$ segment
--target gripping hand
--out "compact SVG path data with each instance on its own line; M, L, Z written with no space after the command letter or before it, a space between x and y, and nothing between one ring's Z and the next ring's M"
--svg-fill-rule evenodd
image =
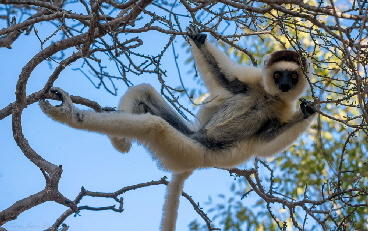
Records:
M305 119L306 119L310 117L312 115L317 111L319 110L319 105L317 104L313 104L312 102L305 99L302 99L301 102L300 107L302 114L303 112L304 118Z
M50 117L55 120L69 125L73 127L79 122L83 121L82 115L78 109L74 107L73 103L72 102L68 93L59 88L51 88L51 90L50 91L58 96L62 102L61 105L54 106L49 103L49 101L42 99L39 102L40 107L44 113L48 115Z
M197 26L196 26L192 24L186 29L189 38L190 38L194 41L198 48L200 48L204 43L207 37L207 35L202 33L200 33L200 31Z

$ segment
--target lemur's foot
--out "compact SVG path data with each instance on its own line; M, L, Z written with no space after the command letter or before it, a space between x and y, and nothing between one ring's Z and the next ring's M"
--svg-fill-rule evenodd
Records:
M50 91L58 96L62 102L62 103L63 104L54 106L50 104L50 102L44 99L39 100L39 104L43 112L52 118L60 122L66 123L68 124L71 122L77 122L82 120L81 116L83 116L79 113L79 110L75 108L72 102L68 93L59 88L51 88L51 90Z
M196 25L192 24L190 26L186 28L187 33L189 38L190 38L194 41L198 48L200 48L201 45L203 45L207 37L207 35L200 32L199 28Z
M312 103L312 102L305 99L302 99L301 102L300 107L305 119L309 118L312 115L321 108L320 107L320 106L317 101L317 103Z

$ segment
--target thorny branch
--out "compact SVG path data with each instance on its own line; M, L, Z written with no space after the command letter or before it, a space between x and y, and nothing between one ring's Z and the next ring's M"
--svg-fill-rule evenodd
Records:
M192 95L184 85L180 88L170 86L165 83L167 76L161 62L169 47L175 47L174 40L185 35L185 27L191 22L201 27L203 31L211 34L225 50L232 50L237 57L253 66L259 66L259 57L265 53L262 49L274 49L269 47L262 47L259 41L266 44L271 39L280 49L285 48L293 49L312 59L316 72L309 81L313 98L318 98L322 108L319 113L322 118L351 129L340 152L335 174L337 181L331 185L326 197L326 188L321 189L321 200L311 200L306 197L297 201L281 195L274 189L273 170L263 162L259 162L270 171L270 187L267 191L259 176L257 159L254 169L248 170L231 169L230 172L244 177L254 192L267 203L270 215L280 229L286 228L273 213L270 204L278 203L287 208L294 227L303 230L307 217L312 218L327 231L329 222L342 229L349 222L356 209L367 205L356 201L368 192L356 183L365 176L353 177L351 188L343 188L344 174L351 171L343 168L345 156L354 137L358 134L368 135L368 27L368 2L364 0L355 0L350 4L339 5L339 1L320 1L308 2L296 0L276 0L240 1L220 0L216 2L210 1L189 1L181 0L170 4L164 1L140 0L119 1L109 0L76 1L62 0L45 1L35 0L0 0L0 47L10 49L27 36L36 36L40 43L41 50L30 59L20 72L16 88L16 100L0 110L0 120L11 115L14 138L24 155L35 165L41 169L46 181L45 189L15 203L0 213L0 225L14 219L22 212L46 201L53 201L70 207L68 216L74 212L82 196L73 201L66 198L57 189L63 168L46 160L31 147L23 133L21 116L25 108L43 98L55 99L49 90L62 71L71 68L74 63L82 62L76 70L87 77L96 88L102 88L114 95L117 95L116 81L121 81L127 86L132 86L133 76L150 74L155 76L161 85L161 92L170 103L184 116L190 110L182 105L178 99L178 94ZM28 81L37 66L48 61L51 67L55 66L54 71L41 90L26 95ZM144 35L157 32L166 36L166 40L160 52L153 54L147 52ZM98 103L72 95L72 101L92 108L98 112L104 110ZM89 209L123 211L123 204L116 196L110 196L120 204L119 208L112 207L94 208L86 206L77 209ZM198 207L194 206L196 211L205 221L208 230L214 230L209 219ZM295 213L300 207L306 214L302 225ZM56 230L67 216L60 220L49 229ZM333 216L342 211L350 211L343 216ZM336 110L322 110L332 105ZM167 184L166 180L161 180L160 184ZM341 117L339 112L343 111L345 115ZM82 190L86 196L90 192ZM138 50L143 47L145 52ZM190 197L185 196L194 204ZM73 9L83 9L78 12Z
M58 183L62 173L61 168L45 160L33 150L23 135L21 117L23 109L26 107L26 91L27 81L35 67L43 61L58 52L63 50L83 43L87 40L85 36L95 36L95 38L101 37L107 33L107 29L101 28L94 30L94 33L83 33L77 36L56 42L44 49L32 58L23 69L19 77L16 89L16 100L11 108L12 114L13 135L16 142L27 158L40 168L46 179L46 189L36 194L16 202L10 207L0 213L0 225L1 225L10 220L16 219L19 214L28 209L44 202L52 200L70 207L72 210L76 211L75 204L66 199L58 190ZM135 20L142 8L146 7L149 2L143 0L138 2L131 12L104 25L106 27L115 27L123 21ZM63 66L76 60L78 56L72 56L71 60L67 60L59 67L63 70ZM51 77L49 81L51 82L57 78L58 74L56 70L56 74ZM55 7L61 7L59 1L56 1ZM87 49L83 55L89 55L90 53Z

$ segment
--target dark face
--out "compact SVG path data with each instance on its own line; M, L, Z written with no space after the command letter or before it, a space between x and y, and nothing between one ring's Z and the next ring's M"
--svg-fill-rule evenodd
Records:
M273 75L274 80L277 87L283 92L287 92L294 88L295 88L296 85L299 77L297 72L295 71L290 71L284 70L286 71L275 71Z

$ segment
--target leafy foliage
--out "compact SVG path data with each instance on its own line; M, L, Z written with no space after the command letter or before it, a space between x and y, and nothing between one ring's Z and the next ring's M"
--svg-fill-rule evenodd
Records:
M270 195L292 202L299 202L307 199L314 203L301 203L291 211L287 211L286 203L274 203L259 197L244 177L239 177L230 189L234 196L227 198L223 195L218 196L222 203L215 203L210 199L207 204L212 207L209 211L213 216L213 220L218 222L222 230L283 230L293 226L301 230L367 230L368 207L366 201L368 183L367 178L368 163L367 150L368 141L366 124L364 121L357 94L355 74L346 64L347 55L351 59L355 67L361 69L360 74L368 73L366 69L367 60L360 58L358 53L347 51L344 44L308 20L293 17L273 9L259 18L253 18L253 26L242 28L245 34L252 33L259 29L271 31L270 33L250 37L242 37L238 42L239 46L246 47L248 51L252 53L257 60L261 60L265 50L271 52L282 49L294 49L300 51L303 55L312 59L315 67L315 74L311 80L311 90L308 97L318 97L325 103L321 110L324 113L319 116L307 134L303 135L295 144L286 151L269 159L258 170L262 184ZM219 44L238 62L248 65L252 64L251 58L247 54L221 42ZM327 25L335 20L323 15L319 22ZM300 7L292 5L286 8L295 11L304 11ZM353 25L345 19L339 22L346 27ZM322 2L312 1L308 3L317 6ZM367 80L366 74L364 80L365 84Z

